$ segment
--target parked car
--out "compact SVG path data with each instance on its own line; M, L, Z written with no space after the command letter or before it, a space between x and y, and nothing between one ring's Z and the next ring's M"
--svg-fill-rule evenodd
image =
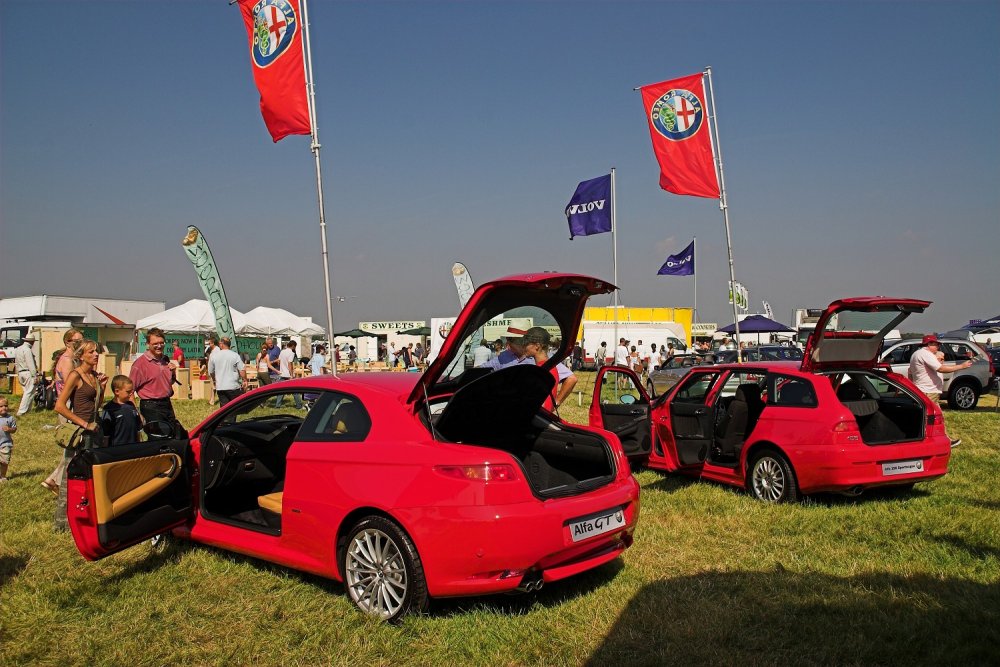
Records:
M687 374L691 367L709 363L704 355L687 354L675 355L672 362L648 372L646 385L647 391L652 398L658 396L673 386L679 379Z
M865 297L836 301L827 308L810 336L801 361L756 362L692 367L671 390L651 401L633 371L618 367L605 368L597 377L589 417L591 425L618 433L623 442L649 434L650 454L644 463L652 469L675 471L740 487L759 500L774 502L791 501L820 491L856 494L876 486L910 487L914 484L946 475L952 446L945 432L941 410L906 378L879 366L877 359L883 335L912 313L923 312L929 301Z
M802 351L798 347L777 345L766 345L750 347L743 350L741 355L744 362L802 360ZM732 350L714 352L714 363L733 363L737 361L737 352Z
M603 430L566 423L541 407L556 383L551 368L569 353L588 297L613 291L614 286L587 276L545 273L510 277L480 286L463 309L438 355L422 375L403 373L350 373L316 376L268 385L233 400L192 430L189 439L168 438L77 453L69 467L67 514L76 546L87 560L96 560L170 529L174 535L345 582L347 595L362 611L388 621L426 607L429 598L532 590L612 561L631 545L639 513L639 489L618 438ZM511 311L561 331L562 346L544 365L465 369L464 359L476 330Z
M946 400L952 409L970 410L975 408L981 395L991 386L994 373L994 368L989 356L978 344L972 341L953 338L940 338L940 351L944 353L944 363L961 363L969 359L973 360L973 366L955 372L942 374L943 384L941 399ZM914 352L922 346L921 339L907 339L886 346L880 356L880 361L890 364L894 372L904 375L908 373L910 358Z
M1000 373L1000 347L991 347L986 349L986 351L989 356L993 375L992 374L991 388L998 388L1000 385L998 373Z

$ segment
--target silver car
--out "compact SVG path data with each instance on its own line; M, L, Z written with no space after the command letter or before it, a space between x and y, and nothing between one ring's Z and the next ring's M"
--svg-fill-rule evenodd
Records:
M952 409L970 410L975 408L981 394L987 390L991 383L992 370L989 358L984 350L975 342L953 338L940 338L940 349L945 355L944 363L962 363L969 359L973 360L973 366L953 373L942 374L943 386L941 398L946 400ZM906 376L908 372L911 355L923 345L921 339L906 339L886 346L879 358L881 362L891 364L893 372Z

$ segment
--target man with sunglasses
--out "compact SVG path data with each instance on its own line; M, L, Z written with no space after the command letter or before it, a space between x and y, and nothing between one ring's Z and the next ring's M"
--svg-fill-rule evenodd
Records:
M140 401L139 410L145 422L164 421L174 425L177 420L170 400L173 393L174 372L178 365L164 354L165 340L163 331L158 328L151 328L146 334L147 350L134 361L129 375Z

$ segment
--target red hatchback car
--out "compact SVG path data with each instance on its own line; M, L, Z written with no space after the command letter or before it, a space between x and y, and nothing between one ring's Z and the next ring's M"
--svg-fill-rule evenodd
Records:
M343 581L350 599L363 611L389 621L426 606L429 598L532 590L614 560L631 544L639 512L639 490L617 437L598 429L568 424L541 407L556 383L550 368L571 349L588 296L610 292L614 286L587 276L560 274L515 276L483 285L474 293L426 373L356 373L320 376L268 385L240 397L206 419L184 439L151 439L142 443L80 452L69 465L68 518L77 547L87 560L96 560L172 528L173 535ZM471 348L492 320L505 317L527 318L560 334L561 347L544 366L521 365L495 370L471 367Z
M615 432L634 463L665 471L678 471L744 488L756 499L775 502L798 500L800 495L821 492L857 494L868 488L884 486L911 487L915 482L935 479L947 473L951 448L945 433L941 410L906 378L876 364L883 337L911 313L923 312L929 301L867 297L836 301L827 308L806 345L802 362L735 363L692 368L675 386L651 403L636 374L619 367L607 367L596 382L589 424Z

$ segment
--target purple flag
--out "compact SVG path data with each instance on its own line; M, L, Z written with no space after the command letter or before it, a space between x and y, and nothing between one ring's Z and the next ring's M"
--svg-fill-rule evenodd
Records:
M656 275L671 275L680 276L693 275L695 271L694 260L694 240L691 244L679 253L669 256Z
M610 232L612 228L611 211L611 174L580 182L565 211L572 239L576 236L584 236L606 232Z

